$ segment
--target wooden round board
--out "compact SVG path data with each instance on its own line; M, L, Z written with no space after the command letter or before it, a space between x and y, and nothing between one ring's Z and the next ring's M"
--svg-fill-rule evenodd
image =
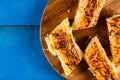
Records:
M84 60L85 59L83 59L74 71L68 76L65 75L61 66L61 64L57 57L51 55L47 49L47 47L44 37L51 32L57 25L61 23L61 21L67 17L69 17L70 20L73 20L74 18L75 13L77 5L78 0L50 0L48 3L44 12L43 15L40 28L40 35L42 47L46 57L55 70L61 75L65 78L69 80L96 80L96 79L93 75L88 69L88 66ZM106 0L104 7L100 15L100 17L97 25L93 28L85 29L86 30L73 31L73 34L75 38L77 43L81 48L84 52L84 50L88 43L91 38L92 37L96 35L97 35L99 39L107 54L107 55L111 55L107 53L110 53L109 43L107 31L106 21L106 17L111 16L114 14L116 14L120 13L120 0ZM68 13L68 11L69 10L72 12Z

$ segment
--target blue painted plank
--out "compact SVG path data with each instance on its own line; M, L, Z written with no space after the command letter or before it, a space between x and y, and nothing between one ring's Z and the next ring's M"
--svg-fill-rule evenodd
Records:
M48 1L49 0L0 0L0 25L38 25L40 24L40 20L44 9Z
M60 76L50 65L46 59L43 52L40 44L39 33L39 26L0 26L0 80L66 80Z

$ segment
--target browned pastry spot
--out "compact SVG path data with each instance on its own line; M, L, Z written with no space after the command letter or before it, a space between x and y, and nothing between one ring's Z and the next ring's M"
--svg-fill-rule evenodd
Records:
M111 50L113 61L116 65L119 65L120 63L120 15L116 15L118 16L114 16L112 17L107 19L108 28L109 38L110 42Z
M98 42L97 37L95 41L95 38L91 39L94 41L92 42L87 46L89 46L86 51L85 56L85 58L87 62L91 69L91 70L95 75L98 80L117 80L117 76L115 70L114 70L112 65L107 57L107 56L99 41Z
M62 53L63 54L67 56L68 58L69 56L69 62L65 64L68 65L72 70L72 67L78 66L77 65L80 61L79 55L77 54L79 54L78 51L76 51L74 44L73 44L71 35L68 34L62 30L58 30L57 32L53 33L52 32L53 37L54 41L53 39L55 46L55 48L60 50Z
M94 10L96 10L97 6L97 0L88 0L88 4L86 8L85 9L85 15L84 20L84 24L87 24L84 26L88 27L94 15Z

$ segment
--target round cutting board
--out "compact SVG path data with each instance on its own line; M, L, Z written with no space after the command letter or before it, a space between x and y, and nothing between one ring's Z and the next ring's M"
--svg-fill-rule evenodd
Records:
M42 21L41 19L40 34L41 42L44 53L46 57L55 70L61 75L65 78L69 80L96 80L96 79L93 75L88 69L88 66L84 60L85 59L83 59L72 73L68 76L65 75L61 66L61 64L57 57L50 55L52 54L48 51L46 43L44 37L51 32L57 25L61 23L61 21L67 17L69 17L69 18L71 21L72 22L74 18L77 5L78 1L79 0L50 0L47 5L45 10L43 14ZM97 35L108 56L110 56L110 50L108 37L107 30L106 21L106 17L113 16L111 15L120 13L120 0L106 0L104 7L101 12L99 20L96 26L92 28L86 29L85 30L73 31L73 34L75 38L77 43L83 51L85 51L84 50L92 37ZM70 10L70 14L69 12Z

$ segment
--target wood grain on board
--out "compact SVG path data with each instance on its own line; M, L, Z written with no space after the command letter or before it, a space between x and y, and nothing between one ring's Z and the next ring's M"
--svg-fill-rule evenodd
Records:
M83 59L80 64L77 67L69 76L65 76L65 75L62 68L60 63L57 57L52 56L49 52L47 48L47 46L44 39L47 33L48 35L61 21L67 17L69 17L70 20L73 20L74 18L75 13L78 1L79 0L50 0L47 5L45 10L43 16L41 23L40 32L41 42L44 52L46 56L46 57L55 70L65 78L69 80L96 80L96 79L92 74L87 68L89 67ZM116 14L120 13L120 0L106 0L105 4L100 16L101 16L96 27L87 29L85 30L74 31L73 34L76 39L77 44L80 46L83 51L86 47L89 41L93 36L97 35L100 40L101 43L107 53L108 56L112 55L110 53L109 42L107 32L106 20L105 22L106 17L111 16L114 14ZM67 11L70 10L70 13ZM84 43L84 44L81 43L85 42Z

